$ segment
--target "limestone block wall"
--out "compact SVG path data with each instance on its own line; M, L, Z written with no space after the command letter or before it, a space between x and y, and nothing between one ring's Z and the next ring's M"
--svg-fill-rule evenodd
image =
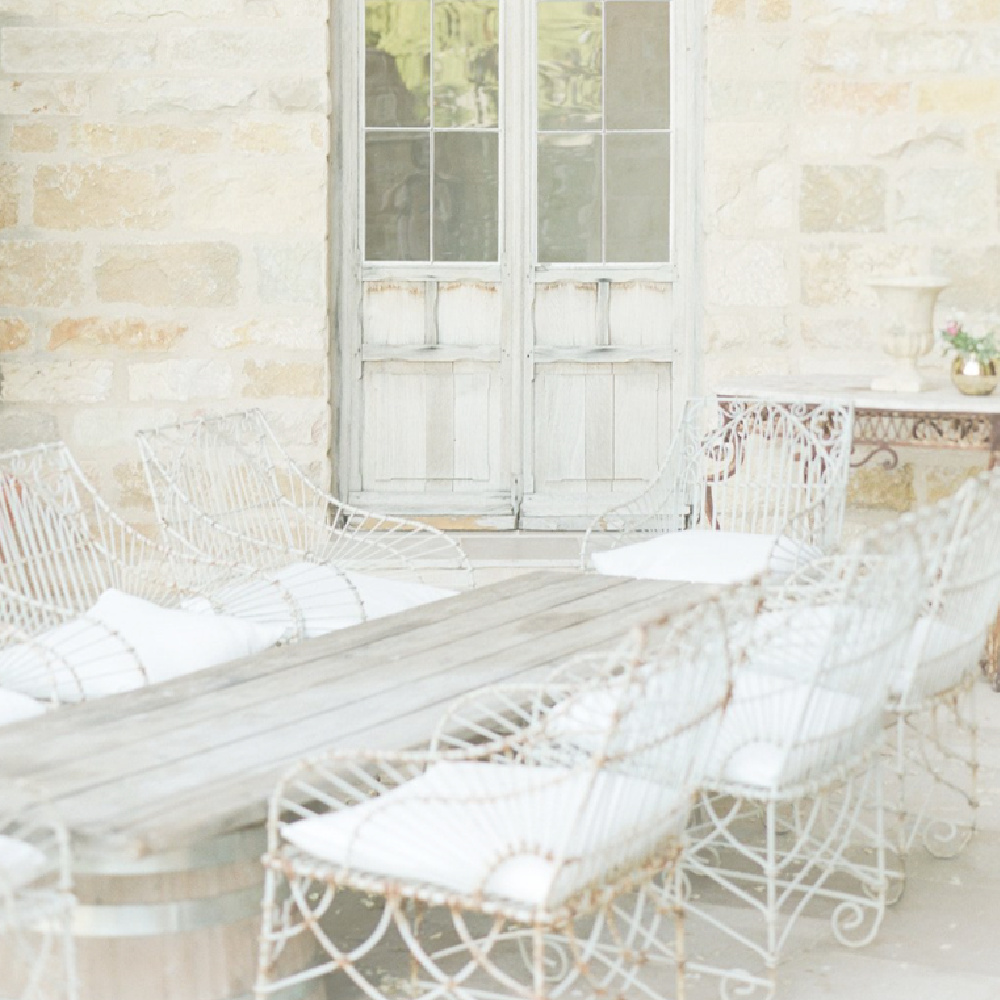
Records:
M938 326L960 313L974 329L1000 325L1000 4L995 0L710 0L707 36L705 382L731 374L848 372L869 375L887 365L878 345L876 299L864 280L874 274L942 273L953 282L938 300ZM856 476L851 488L857 509L889 511L947 492L968 465L961 457L912 453L890 474L875 466ZM926 364L943 369L946 362L936 353Z
M106 495L139 522L148 514L133 430L213 410L259 405L272 417L300 460L325 478L330 427L327 300L329 101L329 0L0 0L0 447L60 437L68 441Z
M71 444L106 494L140 522L148 514L132 439L133 429L211 410L259 403L318 477L327 477L330 412L328 301L329 177L329 0L0 0L0 447L61 436ZM874 297L863 280L876 272L943 271L953 283L940 299L939 321L960 310L974 326L1000 319L1000 0L707 0L705 166L704 370L707 384L733 373L850 371L868 373L880 364ZM963 460L905 456L893 473L870 467L852 486L858 510L886 511L930 497L965 474Z

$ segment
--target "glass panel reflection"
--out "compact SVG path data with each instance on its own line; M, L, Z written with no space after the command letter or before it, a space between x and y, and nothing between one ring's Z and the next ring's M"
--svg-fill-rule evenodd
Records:
M365 145L366 169L365 257L369 260L425 261L430 259L430 139L428 133L387 132L367 133Z
M445 261L496 261L498 257L498 159L499 141L496 133L437 133L435 139L434 216L434 259Z
M543 262L581 262L601 260L601 187L600 140L597 135L578 134L540 135L538 145L538 259Z
M538 67L538 127L542 130L573 130L600 129L602 120L602 2L556 2L549 0L538 4Z
M428 125L430 120L429 96L430 92L430 56L431 34L430 0L365 0L365 125L372 127Z
M434 7L434 127L497 126L499 114L499 12L497 0L438 0Z
M606 136L606 219L607 231L606 246L607 260L613 262L641 262L668 261L669 255L670 136L662 134L610 134Z
M670 48L669 3L626 1L606 4L606 28L605 105L606 125L607 129L666 128L670 123Z

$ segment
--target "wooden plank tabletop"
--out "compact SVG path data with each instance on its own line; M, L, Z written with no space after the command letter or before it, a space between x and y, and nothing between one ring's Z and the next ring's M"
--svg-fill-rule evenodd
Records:
M0 729L0 777L27 777L47 791L73 835L78 857L93 859L138 857L187 845L264 820L268 797L281 773L296 759L327 747L399 749L426 741L447 702L485 685L535 679L571 654L612 646L632 625L656 613L697 600L709 587L540 570L323 637L279 648L149 688L64 709L50 715Z

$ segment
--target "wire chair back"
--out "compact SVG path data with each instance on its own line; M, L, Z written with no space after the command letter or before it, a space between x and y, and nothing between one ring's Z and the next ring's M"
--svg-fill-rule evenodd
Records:
M283 779L272 802L271 845L278 847L278 828L298 843L286 820L330 816L355 806L357 818L344 828L338 865L330 869L340 883L378 892L400 879L420 898L437 903L478 896L482 911L499 908L514 871L544 880L543 908L573 907L658 857L662 863L677 853L695 788L699 785L732 687L730 621L751 614L760 596L748 586L644 626L588 684L509 685L473 694L449 711L456 733L481 712L478 700L487 696L499 715L523 720L476 744L440 735L431 751L408 754L338 753L302 762ZM373 858L390 860L393 878L378 875ZM469 837L470 822L480 835Z
M823 549L839 540L844 508L852 430L851 407L832 404L819 405L769 402L748 399L694 400L685 416L697 429L697 447L685 467L690 492L695 500L692 527L759 534L778 534L787 522L829 495L837 500L826 512L826 537L814 540Z
M732 702L716 753L716 768L722 786L767 786L774 793L815 788L841 778L878 747L888 687L902 665L921 604L926 569L919 539L923 532L941 530L948 520L948 511L933 508L868 534L836 554L820 558L770 593L760 614L735 636L743 650Z
M139 431L137 437L161 527L169 544L265 569L280 568L293 556L310 562L335 564L339 569L371 573L435 578L437 572L471 587L474 571L459 544L428 524L359 509L337 499L315 484L283 449L261 410L205 417L175 425Z
M43 626L53 622L41 604L80 609L88 608L106 588L121 585L122 566L112 557L120 542L101 505L64 443L42 445L0 455L0 586L8 591L29 596L40 604L35 610L36 621L21 621L22 627ZM0 605L6 600L0 589Z
M259 563L261 545L280 553L302 546L285 493L292 483L283 473L287 460L260 410L211 417L138 433L137 437L160 524L170 544L243 563Z
M920 539L926 571L924 602L910 651L893 691L903 707L913 706L961 684L975 675L1000 603L1000 474L987 472L965 483L956 494L938 503L945 516L926 520Z
M688 400L666 457L652 484L643 492L598 516L588 529L580 550L584 569L592 552L637 541L647 536L689 528L769 535L784 534L796 543L827 551L839 541L843 522L853 426L853 408L850 404L773 402L758 399L702 397Z
M47 801L25 781L0 781L0 995L15 1000L73 1000L77 993L75 958L71 924L74 906L68 835Z

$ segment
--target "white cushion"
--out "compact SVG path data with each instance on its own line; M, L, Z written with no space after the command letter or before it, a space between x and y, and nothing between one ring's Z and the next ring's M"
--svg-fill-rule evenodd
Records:
M818 766L830 767L848 757L856 748L856 726L864 706L862 700L854 695L744 668L736 674L732 699L726 710L708 769L709 776L718 781L766 789L799 782Z
M367 620L375 619L450 596L456 592L419 583L376 577L350 571L340 571L330 565L305 562L297 562L263 575L262 579L226 588L212 596L221 610L262 621L282 623L290 632L294 624L291 611L282 592L293 601L302 617L304 637L311 638ZM184 602L188 610L211 611L213 606L206 599Z
M47 860L43 852L33 845L18 839L0 834L0 886L5 882L14 888L26 885L39 876L47 868Z
M786 572L795 567L794 553L787 552L788 540L781 538L781 544L775 549L780 537L775 535L693 529L665 533L641 542L604 552L595 552L591 558L594 568L602 574L648 579L724 584L742 581L769 571Z
M918 619L909 637L897 671L890 677L889 692L898 698L909 696L919 699L953 687L970 671L976 670L985 639L985 633L961 629L924 616ZM757 616L755 623L759 635L768 631L775 640L767 643L767 655L772 661L768 667L773 673L780 660L784 663L782 672L807 677L819 664L820 655L828 642L831 630L838 629L843 632L847 623L843 609L835 615L833 606L803 606L801 611L770 612ZM798 628L800 636L804 627L806 640L793 649L791 643L780 641ZM869 625L885 628L886 623L880 614L869 615ZM865 642L865 630L848 628L854 642Z
M679 834L687 820L687 799L669 786L619 774L484 763L464 762L435 764L422 775L370 802L293 823L283 830L288 841L313 856L354 871L442 887L467 895L479 891L530 906L554 905L619 863L641 859L665 836Z
M114 589L106 590L86 614L36 636L31 644L18 645L0 653L0 685L34 697L73 701L116 693L156 683L259 652L277 642L285 631L281 625L264 625L235 618L165 608Z
M815 766L848 756L856 747L854 728L864 707L861 700L853 695L810 685L792 678L767 674L745 667L737 673L732 698L722 716L721 725L704 730L700 735L711 742L704 770L710 782L732 783L764 789L799 781ZM577 742L584 749L594 749L599 733L610 725L617 705L614 695L605 691L590 691L571 697L551 711L547 731L551 737ZM677 744L680 754L693 748ZM700 752L694 768L700 771Z
M933 695L954 687L970 672L976 671L986 637L985 630L975 631L960 629L925 616L918 619L909 642L901 668L891 681L890 692L900 699L910 696L916 699Z
M0 689L0 726L45 714L45 707L33 698L18 692Z

